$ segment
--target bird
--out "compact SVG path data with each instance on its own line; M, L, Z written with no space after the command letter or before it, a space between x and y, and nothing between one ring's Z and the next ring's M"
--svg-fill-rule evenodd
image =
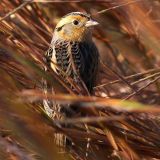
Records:
M93 20L89 14L81 12L72 12L62 17L56 26L53 35L49 48L45 55L47 64L54 72L64 79L68 77L72 79L75 83L75 84L79 85L81 80L84 83L86 88L88 89L89 93L92 93L93 89L95 85L98 69L99 59L99 53L97 48L95 44L92 39L93 27L99 24L97 21Z
M72 12L62 17L56 26L54 30L53 37L50 44L49 48L45 55L47 65L59 76L64 79L71 78L76 85L81 87L83 83L86 90L87 89L90 95L93 91L93 86L94 88L98 71L99 59L99 53L97 48L95 44L92 39L93 27L99 24L97 21L93 20L89 14L81 12ZM43 105L45 110L49 117L53 119L63 119L67 117L72 117L78 115L79 111L76 105L72 105L68 104L66 107L61 104L57 104L53 101L49 101L46 97L43 101ZM68 144L70 147L71 142L65 135L59 134L55 134L55 142L57 145L62 147ZM45 80L45 93L47 93L48 86Z

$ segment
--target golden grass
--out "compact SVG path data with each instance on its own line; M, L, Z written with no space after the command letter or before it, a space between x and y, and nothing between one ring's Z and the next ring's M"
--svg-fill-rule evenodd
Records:
M153 1L149 0L131 0L95 1L55 1L22 1L18 0L14 1L10 1L2 0L0 7L0 36L1 40L0 47L0 112L0 159L6 159L19 160L23 159L30 160L40 159L49 160L57 159L106 160L117 160L115 159L136 160L140 159L150 160L154 158L160 159L160 140L159 136L160 132L159 115L160 94L159 85L160 74L159 61L160 50L159 46L160 42L159 22L160 14L159 10L160 4L158 0ZM94 94L90 96L86 96L85 89L80 91L74 83L75 88L74 92L62 78L58 76L50 69L45 73L43 69L45 65L44 54L49 45L55 25L61 16L72 11L86 11L91 14L100 22L100 26L95 29L94 36L94 40L100 52L101 58L101 64L98 77L97 85L94 90ZM53 119L47 116L42 105L42 101L45 97L42 91L42 78L46 80L54 89L56 94L47 93L48 99L63 105L66 109L70 103L77 111L75 115L61 119ZM70 142L72 141L74 145L58 146L54 143L54 135L58 133L66 135Z

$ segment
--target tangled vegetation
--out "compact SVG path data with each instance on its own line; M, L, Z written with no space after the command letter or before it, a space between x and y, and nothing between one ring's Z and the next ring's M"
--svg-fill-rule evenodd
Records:
M45 160L75 159L80 160L98 160L156 160L160 159L160 121L159 117L160 113L160 86L159 82L160 76L160 33L159 29L160 25L160 0L79 0L75 1L59 0L2 0L0 6L0 82L0 159L5 160L34 160L38 159ZM97 84L94 88L94 95L87 96L80 90L73 91L62 78L58 76L52 71L45 72L43 68L45 67L44 54L49 46L54 28L60 17L72 11L80 11L89 13L101 24L96 29L94 33L94 41L99 50L101 59L98 77ZM47 98L66 107L70 104L74 105L78 110L78 114L73 116L61 119L55 119L48 116L43 109L42 101L45 97L42 88L42 79L45 78L54 88L56 94L47 93ZM62 141L58 147L57 145L55 135L65 135L72 145L64 145Z

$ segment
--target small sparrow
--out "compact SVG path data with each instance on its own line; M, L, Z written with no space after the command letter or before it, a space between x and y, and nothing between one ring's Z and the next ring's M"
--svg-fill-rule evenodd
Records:
M72 78L74 82L78 85L79 84L79 80L81 79L90 93L91 93L95 84L96 79L97 75L98 64L99 54L97 49L93 41L92 40L92 36L93 26L95 26L99 24L99 23L95 21L91 18L89 14L78 12L72 12L62 17L58 24L57 24L55 29L54 31L53 38L51 42L50 47L46 54L47 62L52 69L59 75L64 78L68 77Z

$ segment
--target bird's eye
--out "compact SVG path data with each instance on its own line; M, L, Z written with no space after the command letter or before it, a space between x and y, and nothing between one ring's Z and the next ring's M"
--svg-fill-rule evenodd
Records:
M74 20L73 23L74 25L78 25L79 23L79 21L78 20Z

